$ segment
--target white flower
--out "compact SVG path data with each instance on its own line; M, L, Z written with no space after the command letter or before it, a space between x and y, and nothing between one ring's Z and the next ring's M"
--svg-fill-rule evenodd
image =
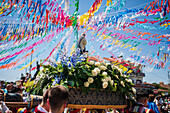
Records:
M98 73L100 73L100 69L98 68L93 69Z
M94 64L94 61L90 61L89 64L92 65Z
M89 77L88 80L89 83L93 83L94 79L91 77Z
M125 87L124 82L122 81L120 82L123 87Z
M106 82L106 79L103 79L100 81L105 82Z
M98 74L96 70L92 70L92 74L93 76L97 76L97 74Z
M85 87L89 87L89 82L85 82L84 85Z
M126 79L128 78L124 79L128 82L132 83L132 80L130 79Z
M132 90L135 95L136 93L136 89L132 87Z
M132 83L132 80L130 79L129 78L128 82Z
M95 62L95 66L99 66L98 67L100 66L100 62Z
M100 66L101 71L102 70L106 70L107 68L104 66Z
M110 76L106 78L108 78L108 81L111 81L111 77Z
M103 82L102 87L103 85L103 89L107 88L108 84L108 82Z
M119 79L118 75L115 75L116 78Z
M107 72L103 72L102 75L105 76L107 75Z
M108 77L105 78L107 82L109 81Z
M106 63L106 66L110 65L112 63Z
M114 81L113 80L110 80L110 83L113 87Z

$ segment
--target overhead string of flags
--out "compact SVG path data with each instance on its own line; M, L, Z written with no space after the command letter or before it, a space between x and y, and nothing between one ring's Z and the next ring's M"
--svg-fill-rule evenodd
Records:
M101 6L103 2L102 0L96 0L85 14L79 16L79 0L61 0L60 2L57 0L18 0L4 0L0 2L0 69L24 69L31 65L41 55L46 51L49 51L48 48L53 47L49 54L42 63L46 63L50 59L55 58L55 61L59 60L60 53L64 50L67 55L70 50L71 56L75 49L79 34L81 32L89 33L92 36L88 38L89 55L92 56L96 55L98 60L104 60L97 51L92 43L94 42L99 44L99 49L112 55L115 59L119 56L124 54L123 48L133 53L127 57L139 63L149 66L154 69L170 69L170 34L166 33L147 31L150 30L155 30L166 31L170 29L169 11L170 9L170 0L157 0L131 8L123 10L121 10L126 4L126 0L107 0L104 6ZM127 68L128 64L116 61L114 63L125 72L131 73L132 71ZM147 51L143 48L147 46L155 46L157 51ZM26 59L31 55L36 53L37 53L32 61ZM37 49L44 43L49 43L40 51ZM75 9L72 15L70 13L70 8ZM142 52L147 52L147 54L143 56ZM32 67L31 71L37 68L36 67ZM70 37L72 33L75 36ZM101 7L102 11L98 12ZM142 17L142 19L138 19L138 17ZM99 12L99 15L94 13Z

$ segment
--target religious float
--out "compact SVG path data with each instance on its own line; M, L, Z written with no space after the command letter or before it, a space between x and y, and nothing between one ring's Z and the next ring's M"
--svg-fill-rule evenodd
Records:
M51 62L47 65L43 65L43 67L34 81L34 84L31 89L33 89L32 94L42 95L45 90L57 85L63 85L68 89L70 93L68 101L68 107L71 108L86 108L97 109L116 108L116 109L120 108L124 108L128 105L127 104L125 96L128 96L135 93L135 89L131 87L132 83L132 80L130 78L121 72L123 71L116 66L111 63L105 62L106 61L102 62L97 61L94 57L89 57L81 55L81 57L78 52L77 54L76 52L70 57L65 57L67 56L61 54L60 59L62 61L55 62Z

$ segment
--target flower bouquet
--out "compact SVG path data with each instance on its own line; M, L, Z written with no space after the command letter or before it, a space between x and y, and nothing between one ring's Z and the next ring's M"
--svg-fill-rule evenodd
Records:
M92 61L88 61L88 59L84 59L82 60L77 62L73 65L70 60L64 63L62 61L58 62L54 65L43 65L43 68L39 73L35 81L34 90L32 93L42 95L44 90L45 90L53 86L60 84L64 85L68 88L70 93L69 102L70 107L75 108L80 108L84 107L89 108L107 108L111 107L118 108L122 105L125 107L126 103L125 95L127 95L135 93L135 89L131 87L132 83L132 80L127 76L123 74L122 75L121 69L118 68L110 63L107 63L103 62L103 63ZM115 107L115 105L119 106Z

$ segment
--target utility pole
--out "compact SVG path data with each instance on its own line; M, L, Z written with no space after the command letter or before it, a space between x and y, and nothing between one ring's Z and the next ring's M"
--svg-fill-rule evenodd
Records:
M29 73L31 74L32 63L30 66L30 71L29 69L30 72ZM32 58L33 56L32 55L34 54L31 54L31 59L30 64L32 62ZM33 52L33 47L32 50Z

